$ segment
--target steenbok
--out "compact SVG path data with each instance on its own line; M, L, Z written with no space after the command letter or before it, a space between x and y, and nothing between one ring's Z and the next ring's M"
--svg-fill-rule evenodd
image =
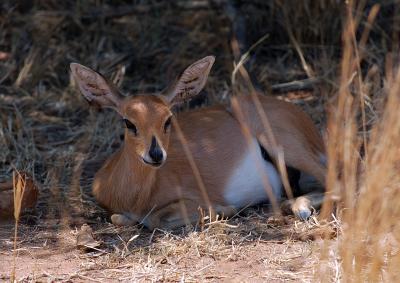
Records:
M81 92L87 100L115 110L125 121L125 138L123 146L109 158L95 176L93 184L93 193L98 202L112 212L111 221L117 225L129 225L140 222L150 229L159 228L170 229L198 221L200 214L199 208L210 211L212 215L219 214L229 217L245 206L271 201L277 203L284 195L283 182L277 166L278 152L283 152L283 157L296 198L285 202L294 214L302 219L306 219L312 214L312 207L320 205L323 195L322 187L325 179L325 153L323 140L310 118L301 110L293 104L262 95L256 97L267 117L275 140L275 146L268 137L255 103L250 95L236 96L232 105L218 105L180 113L174 118L172 107L196 96L203 89L215 59L212 55L194 63L185 70L179 79L167 93L153 94L143 94L125 97L99 73L76 63L70 65L73 76ZM306 190L298 186L304 175L319 182L318 189ZM234 109L236 104L240 109L240 116Z

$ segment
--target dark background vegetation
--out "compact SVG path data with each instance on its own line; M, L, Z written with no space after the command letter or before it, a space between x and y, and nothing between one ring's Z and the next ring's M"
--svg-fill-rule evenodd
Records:
M82 134L80 127L88 123L88 109L72 85L68 68L69 62L78 62L98 70L110 78L118 72L125 74L119 84L124 93L151 92L163 89L190 63L209 54L215 55L217 59L207 87L210 104L224 99L229 92L234 59L231 46L232 35L239 36L245 45L244 51L264 35L269 36L251 52L252 56L247 66L264 91L268 91L273 85L311 77L317 78L319 82L306 87L314 90L314 97L321 104L335 96L342 44L342 28L346 14L346 3L341 1L116 1L2 1L0 8L0 50L4 56L0 63L2 142L0 179L9 177L13 166L33 170L33 163L37 168L35 174L42 180L47 167ZM377 76L375 90L370 96L376 96L383 83L383 68L387 53L398 54L399 17L397 1L381 1L380 10L369 37L362 66L365 71L375 67L373 76ZM354 9L354 14L360 21L357 37L367 25L366 20L371 7L377 1L358 1L358 5L365 8L358 10ZM299 51L309 67L308 75L301 62ZM231 18L229 11L233 6L238 16ZM56 143L60 143L54 151L48 152ZM44 118L48 119L47 123L42 123Z

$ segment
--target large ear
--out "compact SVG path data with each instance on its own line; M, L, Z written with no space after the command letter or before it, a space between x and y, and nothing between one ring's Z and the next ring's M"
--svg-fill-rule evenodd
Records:
M208 56L198 61L197 61L188 67L183 73L173 88L171 92L167 94L166 99L172 104L178 104L190 99L197 95L203 88L206 82L212 66L215 60L215 56Z
M107 107L112 108L118 111L119 106L121 101L123 97L115 87L105 79L102 75L91 69L82 65L75 63L71 63L70 66L71 71L74 78L79 87L80 90L84 97L90 102L94 102L98 104L103 107Z

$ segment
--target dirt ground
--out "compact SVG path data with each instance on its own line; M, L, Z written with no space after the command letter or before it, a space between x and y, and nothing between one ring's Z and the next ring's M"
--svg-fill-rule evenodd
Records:
M79 228L63 224L58 221L47 221L38 225L22 224L19 229L16 254L16 276L19 281L27 282L46 281L72 282L163 281L196 282L200 281L219 282L311 282L320 271L318 264L322 242L319 238L321 232L315 223L300 223L289 217L279 219L269 218L258 208L228 222L214 223L203 231L189 229L173 232L157 231L150 233L141 227L125 228L117 228L108 223L92 224L94 239L101 244L94 249L83 250L76 247L77 236ZM13 223L2 223L0 227L1 254L0 261L0 275L2 280L10 280L13 263Z

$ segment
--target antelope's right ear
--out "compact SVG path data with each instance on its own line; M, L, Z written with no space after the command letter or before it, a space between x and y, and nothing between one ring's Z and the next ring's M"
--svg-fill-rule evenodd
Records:
M93 102L97 103L103 107L113 108L118 111L121 101L123 97L115 87L105 79L102 75L91 69L82 65L75 63L71 63L70 66L71 71L74 78L79 87L80 90L83 95L89 102Z
M179 104L194 97L202 90L205 85L212 66L215 60L215 56L207 56L202 59L197 61L188 67L186 69L183 73L170 93L166 95L167 100L173 105L175 104Z

